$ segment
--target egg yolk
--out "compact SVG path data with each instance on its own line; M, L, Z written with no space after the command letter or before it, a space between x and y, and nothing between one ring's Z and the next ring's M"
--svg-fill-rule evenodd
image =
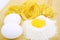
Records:
M45 24L45 20L36 19L32 21L32 26L33 26L37 28L43 28L41 27L45 26L46 22Z

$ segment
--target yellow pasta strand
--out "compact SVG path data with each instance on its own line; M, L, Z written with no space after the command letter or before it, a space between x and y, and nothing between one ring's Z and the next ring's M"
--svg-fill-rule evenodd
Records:
M24 13L27 18L33 18L39 15L40 15L39 7L36 3L34 4L33 4L28 8L24 10Z
M19 7L15 6L10 6L8 9L8 10L5 15L7 15L13 12L17 12L18 9L17 8Z
M14 5L9 7L7 12L4 14L7 15L14 12L18 14L24 19L26 20L27 19L32 19L38 16L43 15L50 18L53 18L54 14L52 8L51 8L47 5L46 4L42 4L38 5L37 2L37 0L28 0L30 1L27 0L25 3L19 6L18 5Z
M47 16L45 17L53 18L54 14L53 9L52 11L52 7L51 9L48 5L44 4L41 4L40 7L41 12L42 10L42 15Z

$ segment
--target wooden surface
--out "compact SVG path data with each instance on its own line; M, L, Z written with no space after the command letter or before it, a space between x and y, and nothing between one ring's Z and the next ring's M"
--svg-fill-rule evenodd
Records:
M57 31L58 33L54 37L48 40L60 40L60 0L47 0L47 1L41 0L40 3L46 3L49 4L50 6L52 6L53 9L54 9L55 12L55 17L54 18L57 20ZM0 10L0 30L3 24L3 20L4 20L4 14L10 5L21 5L24 2L22 0L12 0L5 7L3 10ZM13 39L13 40L28 40L28 39L26 39L22 34L19 38L16 39ZM0 40L10 40L5 38L1 35L1 32L0 32ZM0 31L1 31L1 30Z

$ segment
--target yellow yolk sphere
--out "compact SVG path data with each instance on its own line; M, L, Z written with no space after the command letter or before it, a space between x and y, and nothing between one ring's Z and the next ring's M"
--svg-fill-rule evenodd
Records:
M46 25L45 21L43 20L36 19L32 21L32 25L37 28L40 28Z

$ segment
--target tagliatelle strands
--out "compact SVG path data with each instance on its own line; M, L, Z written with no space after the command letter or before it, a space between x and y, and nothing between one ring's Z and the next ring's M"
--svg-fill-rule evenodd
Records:
M33 18L39 15L40 15L40 13L39 9L40 9L38 4L34 3L36 4L32 4L29 8L30 9L26 9L24 10L24 14L25 14L27 18ZM27 6L28 6L28 5L27 4Z
M47 16L45 17L53 18L54 14L54 13L52 9L53 8L51 8L46 4L41 4L40 7L41 12L42 10L42 15Z
M5 12L5 15L7 15L11 13L11 12L15 12L20 15L21 15L23 19L31 19L36 17L40 15L43 15L47 17L52 18L54 15L52 8L51 8L47 5L46 4L42 4L38 5L36 1L38 0L33 1L35 0L32 1L32 0L27 1L29 0L26 1L26 2L19 6L16 5L10 6L6 14Z
M19 13L20 11L19 10L19 6L15 5L14 6L10 6L8 9L8 13L7 11L5 15L7 15L12 12L14 12Z
M26 17L31 19L32 18L36 17L36 16L40 15L40 13L39 9L40 9L38 4L35 2L39 0L30 0L26 2L25 1L24 8L25 8L23 12Z
M28 17L29 17L29 13L28 13L28 15L27 12L30 12L29 11L29 9L30 9L33 4L34 6L34 3L32 2L27 2L25 3L24 3L23 7L24 9L23 10L24 14L27 14ZM32 10L31 9L31 11L32 11ZM30 15L31 15L32 14L30 14Z

